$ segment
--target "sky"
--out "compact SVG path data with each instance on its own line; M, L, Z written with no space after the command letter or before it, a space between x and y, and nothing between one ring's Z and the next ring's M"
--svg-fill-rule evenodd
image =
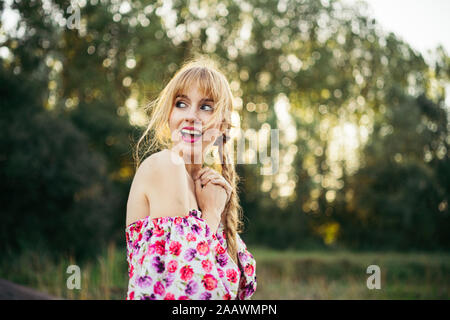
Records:
M377 20L384 30L393 32L404 41L410 44L412 48L422 53L427 60L428 57L427 50L433 50L441 43L446 50L447 54L450 54L450 0L365 0L369 5L369 14ZM359 0L346 0L346 2L353 3L359 2Z
M393 32L401 39L406 42L414 49L420 52L426 61L430 63L433 61L432 56L427 50L433 50L439 45L443 45L447 54L450 55L450 0L350 0L343 0L349 3L365 2L369 5L368 12L370 16L374 17L384 30ZM448 109L450 119L450 83L446 87L446 99L445 103Z

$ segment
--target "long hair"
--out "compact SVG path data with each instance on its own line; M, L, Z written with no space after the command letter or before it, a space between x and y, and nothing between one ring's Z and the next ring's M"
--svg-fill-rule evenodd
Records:
M177 95L185 92L192 84L197 84L201 92L214 100L216 107L213 112L211 119L205 126L206 128L222 118L222 125L227 129L232 128L231 117L233 110L233 96L228 81L213 59L200 55L185 62L168 83L155 100L151 101L145 108L146 113L150 113L150 119L147 127L137 143L134 155L136 170L146 156L163 149L172 147L171 133L168 124L174 101ZM218 170L232 187L232 194L224 209L225 219L224 229L229 255L238 265L237 246L237 233L242 232L242 209L239 203L238 190L239 177L236 172L234 163L230 162L232 149L224 147L229 140L229 135L223 134L219 139L218 146L221 166Z

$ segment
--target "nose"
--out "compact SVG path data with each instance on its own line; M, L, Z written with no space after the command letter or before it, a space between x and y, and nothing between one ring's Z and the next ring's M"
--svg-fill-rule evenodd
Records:
M190 108L190 110L186 113L185 118L185 122L190 124L197 128L198 126L199 128L202 124L202 122L199 118L195 109L196 108Z

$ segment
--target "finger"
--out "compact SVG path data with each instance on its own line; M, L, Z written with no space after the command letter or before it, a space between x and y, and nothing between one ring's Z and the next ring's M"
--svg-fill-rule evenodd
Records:
M203 178L205 179L201 179L201 184L204 186L208 184L210 182L211 178Z
M220 173L208 167L207 167L200 173L199 178L203 178L211 176L220 176Z
M202 184L204 185L207 184L208 181L215 178L219 178L214 173L210 172L205 172L207 173L204 173L200 179L202 180Z
M213 179L215 179L221 182L224 186L225 187L230 190L232 189L231 185L229 183L222 175L218 174L210 174L212 175L205 176L203 180L204 180L205 183L203 183L204 185L209 181Z
M195 180L199 179L201 175L202 175L205 170L205 168L201 168L194 176L193 179L194 177L194 181Z
M204 173L205 175L206 171L207 173L209 168L207 167L205 167L199 170L194 178L194 179L198 179L202 177Z
M210 180L214 180L218 183L219 183L230 192L232 191L232 187L231 186L227 180L221 176L217 177L214 177L214 178Z
M223 181L223 179L211 179L209 182L220 186L224 188L227 194L227 201L228 201L231 195L232 189L226 181Z
M202 184L200 179L196 179L195 182L195 187L196 191L199 190L203 189L202 188Z

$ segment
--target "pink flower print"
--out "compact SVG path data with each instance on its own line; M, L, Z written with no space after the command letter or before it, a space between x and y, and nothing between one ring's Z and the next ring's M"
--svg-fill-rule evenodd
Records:
M146 256L144 253L144 256L143 254L139 260L139 264L142 265L143 263L143 261Z
M180 278L184 281L189 281L192 277L194 272L193 271L192 267L188 265L184 265L180 270L181 275Z
M181 224L182 220L182 218L180 217L175 217L174 222L175 225L177 225Z
M188 241L196 241L196 238L194 234L192 233L188 233L186 237Z
M222 245L218 244L217 244L215 248L216 253L219 254L223 254L225 253L225 249Z
M210 272L212 268L212 262L209 260L204 260L200 263L202 264L202 268L207 272Z
M248 276L252 276L254 272L254 266L250 264L247 264L244 269L245 272Z
M143 225L143 224L142 220L138 220L135 225L135 226L134 230L138 233L140 232Z
M169 249L170 253L176 256L178 256L181 252L181 246L182 246L180 242L176 241L175 241L171 243Z
M164 300L175 300L175 298L174 294L171 293L167 293L165 297L164 296Z
M129 278L132 278L134 273L134 267L135 266L131 265L129 273Z
M197 244L197 251L202 255L207 255L209 252L209 247L206 241L202 241Z
M156 253L160 255L164 255L165 253L165 240L160 240L162 241L156 241L154 245L151 246L154 246Z
M172 273L176 271L178 267L178 264L176 260L172 260L168 263L167 268L168 272Z
M156 282L153 289L156 294L160 295L164 295L165 291L164 285L159 281L157 282Z
M160 237L164 235L164 230L160 225L156 225L153 230L153 234L157 237Z
M205 274L203 278L202 283L206 290L210 291L215 289L217 286L218 281L217 280L212 274Z
M233 282L231 283L236 283L238 279L237 278L237 274L236 270L232 269L227 269L226 273L228 281Z

